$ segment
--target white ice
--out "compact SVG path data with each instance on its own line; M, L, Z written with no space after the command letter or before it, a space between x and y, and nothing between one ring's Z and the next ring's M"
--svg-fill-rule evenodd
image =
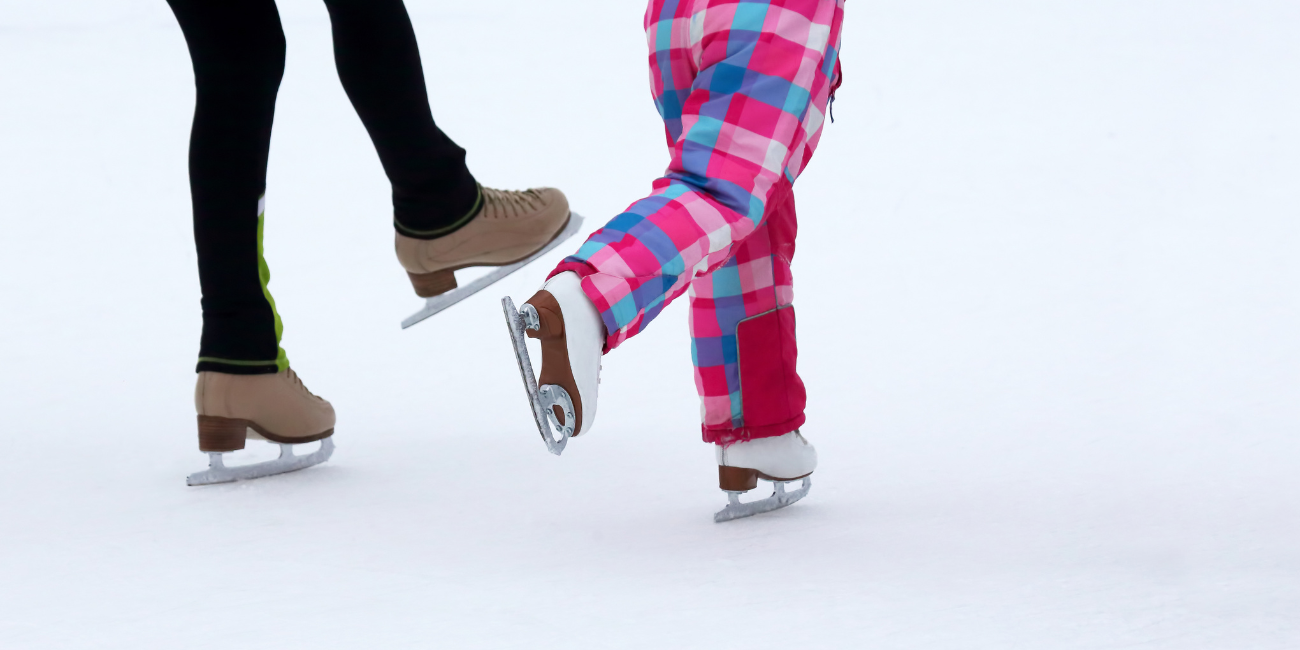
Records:
M536 437L501 319L499 296L528 297L559 253L411 331L397 324L419 305L392 255L388 184L333 71L327 12L318 0L280 2L289 49L269 169L267 247L292 364L340 412L335 460L300 473L229 486L186 488L183 477L206 463L196 446L191 394L200 320L185 163L194 89L185 44L161 0L4 0L0 26L0 649L479 648L1295 649L1300 643L1300 5L1292 0L889 0L849 2L843 56L846 79L820 149L798 187L802 229L795 267L804 378L810 391L807 433L823 458L811 496L783 512L717 526L710 515L725 502L699 431L682 303L606 360L598 430L555 459ZM648 96L640 3L599 1L410 2L438 123L469 150L473 172L490 186L559 185L594 226L644 193L665 164L662 130Z

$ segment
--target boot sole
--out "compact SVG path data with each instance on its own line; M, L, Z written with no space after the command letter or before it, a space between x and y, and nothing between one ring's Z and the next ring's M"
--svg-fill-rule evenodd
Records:
M754 469L726 466L719 466L719 489L730 492L745 492L756 488L758 479L762 479L773 482L789 482L799 480L810 476L812 472L803 475L790 478L782 478L774 477Z
M269 441L282 444L300 444L322 440L333 435L334 427L321 433L302 437L289 437L272 433L250 420L198 415L197 418L200 452L228 452L244 449L249 429L253 430L256 434Z

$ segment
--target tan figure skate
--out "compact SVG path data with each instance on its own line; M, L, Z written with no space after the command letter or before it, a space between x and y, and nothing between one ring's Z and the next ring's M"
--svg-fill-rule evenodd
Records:
M332 454L335 413L331 403L309 392L291 368L273 374L240 375L206 371L199 373L195 393L200 450L209 454L210 469L188 476L187 485L195 486L258 478L302 469L328 460ZM235 467L225 466L223 453L245 449L246 439L264 440L280 445L280 458L271 461ZM320 449L310 454L295 455L293 450L297 445L321 441Z
M425 240L396 233L396 250L399 261L406 270L418 296L426 299L425 307L403 321L402 327L407 328L457 303L500 280L550 251L579 231L583 217L571 213L566 197L558 189L548 188L509 192L482 187L482 209L464 225L444 236ZM455 271L480 266L499 267L463 287L458 287Z

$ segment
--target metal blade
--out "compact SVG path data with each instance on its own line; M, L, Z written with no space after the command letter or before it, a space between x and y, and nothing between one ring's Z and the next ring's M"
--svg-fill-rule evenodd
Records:
M756 501L747 503L741 503L738 496L744 492L727 492L729 501L728 505L714 515L715 524L747 517L787 507L806 496L811 486L811 477L804 477L801 487L790 492L785 492L785 486L794 482L774 482L774 492L770 497Z
M515 307L511 297L502 298L503 309L521 376L527 393L535 423L549 451L558 456L562 453L569 439L568 430L561 431L558 440L551 435L551 426L533 368L526 344L525 324L521 315Z
M330 437L322 440L318 450L309 454L295 455L292 450L296 445L280 443L280 456L274 460L234 467L225 466L222 452L209 452L210 468L187 476L187 485L192 486L206 485L253 479L300 470L324 462L330 458L334 450L334 440Z

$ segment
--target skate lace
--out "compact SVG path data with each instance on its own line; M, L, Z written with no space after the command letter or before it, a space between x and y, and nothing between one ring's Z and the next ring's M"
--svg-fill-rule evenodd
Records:
M300 388L309 395L314 398L321 399L310 391L305 385L301 379L291 368L286 368L286 375Z
M482 189L485 206L490 209L483 211L492 218L515 217L542 209L545 204L540 193L534 189L519 191L506 191L483 187Z

